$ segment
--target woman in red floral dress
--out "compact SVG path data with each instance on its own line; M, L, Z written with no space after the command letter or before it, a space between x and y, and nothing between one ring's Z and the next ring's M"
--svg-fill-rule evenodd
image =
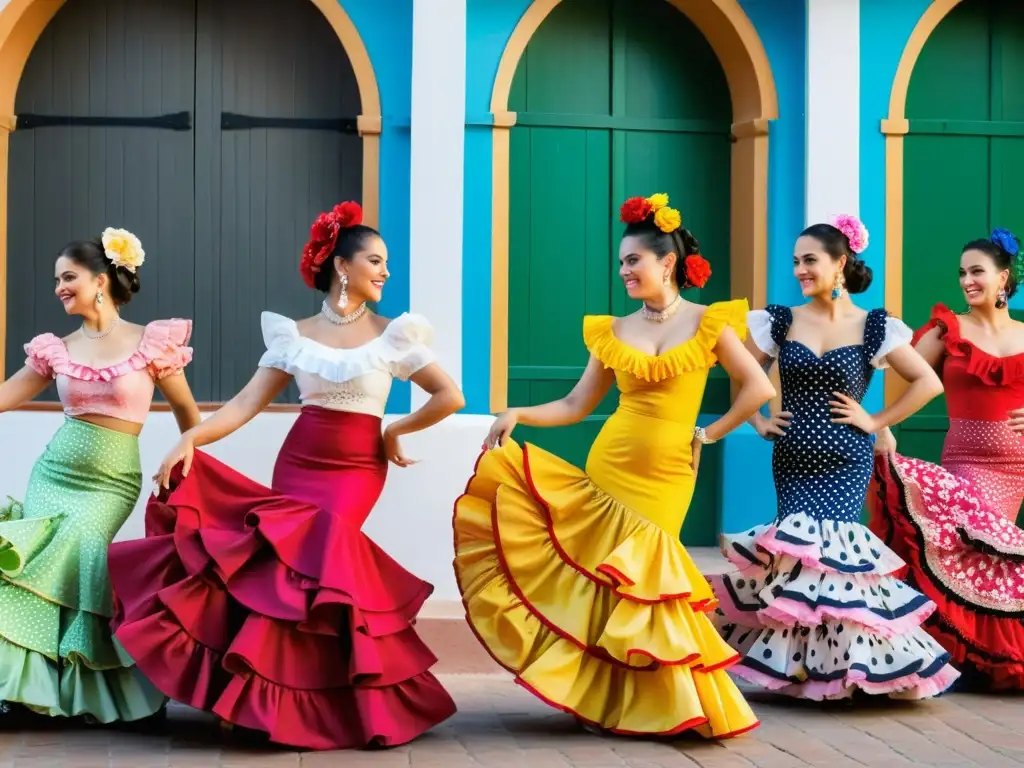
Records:
M875 476L869 496L873 531L907 562L912 583L939 606L925 627L952 655L952 662L962 670L964 683L991 689L1021 689L1024 683L1024 532L1014 524L1024 496L1024 325L1010 318L1007 304L1024 272L1019 239L1001 228L988 239L972 241L963 248L959 278L969 310L958 316L941 304L934 307L930 321L915 335L915 347L941 374L945 388L950 426L944 442L941 467L897 454L891 432L879 434Z

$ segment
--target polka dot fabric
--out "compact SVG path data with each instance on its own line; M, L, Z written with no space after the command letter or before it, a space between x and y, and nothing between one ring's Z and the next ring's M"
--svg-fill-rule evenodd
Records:
M0 533L0 700L21 703L41 714L52 716L89 715L102 723L143 719L159 711L166 700L139 672L111 635L112 595L107 566L107 547L136 505L142 480L137 437L67 418L34 466L23 504L9 505Z
M911 581L938 607L924 628L951 653L952 661L974 685L990 690L1024 690L1024 530L1015 525L1024 495L1024 438L1009 427L1008 413L1024 405L1024 353L1000 358L984 351L960 334L960 317L941 304L933 308L931 320L917 332L918 338L938 327L946 351L939 367L945 387L949 426L943 445L941 466L904 456L878 457L869 497L872 529L906 560Z
M802 343L787 338L793 317L789 307L769 306L771 346L778 354L784 409L794 415L786 434L775 441L772 462L778 500L777 520L738 535L724 537L723 550L739 570L712 580L719 601L714 620L723 637L743 658L731 671L751 682L793 696L815 699L850 697L856 690L900 698L922 698L942 693L958 676L943 648L919 627L936 608L930 600L895 577L906 564L859 521L874 463L871 436L851 426L834 424L829 402L837 391L862 401L893 324L882 309L868 312L862 343L829 350L820 357Z

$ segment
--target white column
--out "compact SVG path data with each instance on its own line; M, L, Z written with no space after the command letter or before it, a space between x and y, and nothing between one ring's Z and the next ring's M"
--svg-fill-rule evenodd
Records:
M466 56L466 0L413 0L410 214L410 309L427 317L436 329L435 350L438 360L461 386L462 338L462 250ZM423 393L414 387L412 405L414 409L425 401Z
M829 215L843 213L859 215L860 146L860 0L807 0L806 153L806 220L808 224L826 221Z

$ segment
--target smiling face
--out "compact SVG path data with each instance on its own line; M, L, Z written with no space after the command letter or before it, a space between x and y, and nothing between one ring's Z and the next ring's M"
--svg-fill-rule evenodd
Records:
M660 260L642 236L630 235L622 239L618 256L619 266L619 275L623 282L630 298L638 300L653 300L660 299L666 286L665 279L668 275L670 285L674 285L675 253L669 253Z
M351 259L336 258L336 267L340 273L348 277L348 294L357 301L380 302L384 286L389 276L387 265L388 257L387 249L383 239L374 234L365 238Z
M106 273L96 276L88 269L64 255L55 262L55 294L62 304L67 315L81 315L94 306L97 294L104 291L107 278Z
M979 250L970 249L962 253L959 272L961 288L970 307L994 306L1002 289L1006 286L1009 274L1008 270L1000 270L991 256Z
M807 298L828 294L833 290L837 274L841 272L845 264L845 256L835 261L816 237L804 235L797 239L794 249L793 262L794 275L800 284L802 295Z

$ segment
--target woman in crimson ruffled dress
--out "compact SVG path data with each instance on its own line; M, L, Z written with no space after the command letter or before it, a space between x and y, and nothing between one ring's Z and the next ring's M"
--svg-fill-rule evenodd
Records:
M320 314L297 322L266 311L261 319L267 349L251 382L213 416L186 432L162 464L156 478L166 493L148 504L146 539L113 545L108 561L117 599L116 636L155 685L171 698L217 715L227 723L267 733L273 742L314 749L392 746L409 741L455 713L454 702L429 670L437 660L411 626L432 588L396 563L359 530L381 494L389 461L402 468L411 464L399 443L400 436L427 428L463 407L461 391L431 357L431 328L423 318L406 313L391 322L368 311L367 302L379 300L388 274L386 246L376 230L361 224L361 210L356 203L343 203L316 219L300 267L305 282L327 294ZM256 416L295 378L304 407L278 454L271 491L195 449L231 434ZM411 380L432 395L423 408L382 428L382 416L394 377Z
M1024 532L1014 524L1024 496L1024 326L1010 317L1007 305L1024 274L1019 240L1007 230L997 229L990 238L972 241L964 247L960 262L960 282L969 310L958 316L941 304L934 307L930 321L915 335L916 348L943 377L950 423L939 466L898 455L890 431L879 434L875 475L869 499L872 513L871 527L908 563L912 582L939 607L924 627L950 652L966 683L992 689L1024 688Z

